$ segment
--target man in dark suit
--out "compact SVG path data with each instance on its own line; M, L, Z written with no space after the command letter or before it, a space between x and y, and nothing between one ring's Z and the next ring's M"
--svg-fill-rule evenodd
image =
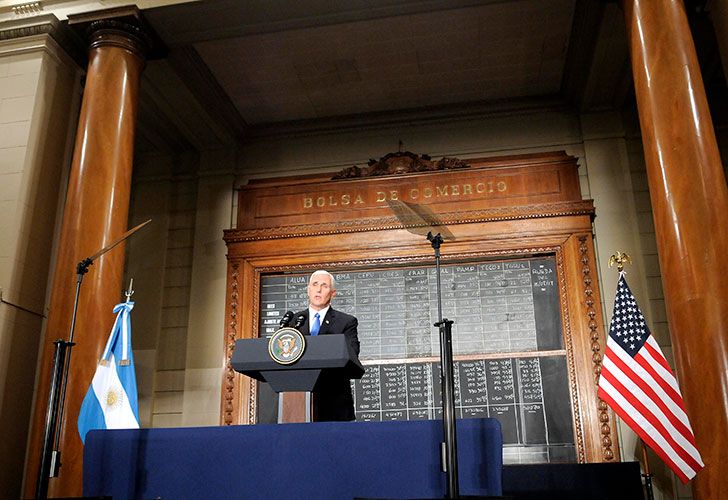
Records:
M309 309L299 312L296 317L305 316L305 321L299 329L302 333L311 335L342 334L346 336L350 349L358 356L360 349L357 330L358 324L357 317L335 310L331 306L331 301L336 294L334 277L326 271L319 270L311 275L307 289L309 300ZM349 380L340 376L324 374L313 392L313 421L350 421L355 419L353 399Z

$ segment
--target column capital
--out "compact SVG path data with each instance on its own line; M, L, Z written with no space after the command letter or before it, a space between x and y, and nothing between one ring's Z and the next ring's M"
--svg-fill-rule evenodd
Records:
M166 51L164 44L144 18L140 10L135 5L117 8L83 13L68 16L68 25L72 29L87 42L88 51L103 46L115 46L123 48L145 59L151 59L162 57Z

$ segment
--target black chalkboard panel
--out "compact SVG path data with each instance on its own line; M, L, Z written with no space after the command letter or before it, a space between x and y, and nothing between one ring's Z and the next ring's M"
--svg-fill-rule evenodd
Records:
M568 383L565 376L566 362L564 355L551 356L463 360L455 362L456 418L494 417L500 421L505 445L511 448L511 453L544 455L548 462L555 454L560 461L574 459L574 442ZM357 421L374 421L441 418L440 370L437 362L407 362L391 364L369 365L363 378L352 382Z
M504 457L507 463L563 461L576 460L566 362L563 344L558 281L554 256L442 265L441 270L443 316L453 320L453 348L455 356L469 358L455 363L457 418L494 417L502 423L505 446ZM439 364L430 360L439 358L439 333L433 325L438 319L435 271L433 267L375 269L334 273L337 293L332 306L359 318L360 358L368 366L363 379L352 382L357 420L438 419L442 417ZM286 310L298 311L307 308L307 274L282 274L262 277L259 336L272 335ZM277 397L262 386L258 396L258 422L267 422L274 417Z
M496 261L474 264L454 264L441 266L443 316L455 321L453 328L454 355L558 350L563 348L557 279L554 257ZM358 271L334 273L337 293L332 306L358 317L362 360L393 359L439 356L438 332L432 325L438 320L435 269L431 267ZM298 311L307 308L307 275L279 275L262 277L259 335L266 336L274 333L282 316L288 310Z

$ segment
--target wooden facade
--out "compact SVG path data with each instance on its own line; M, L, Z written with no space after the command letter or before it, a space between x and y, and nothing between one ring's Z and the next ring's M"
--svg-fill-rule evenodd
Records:
M331 271L391 267L423 264L432 260L432 248L422 235L431 229L452 234L442 248L443 263L548 254L556 255L564 337L577 457L580 463L619 460L614 417L596 395L604 337L592 232L593 202L581 198L576 159L559 152L496 158L475 158L465 163L451 158L435 163L408 153L393 153L363 169L347 169L334 178L323 175L254 181L240 189L238 227L225 232L228 254L225 347L224 355L228 363L224 376L221 409L222 425L256 423L256 385L253 380L236 373L228 366L236 339L255 337L259 329L260 277L271 273L311 271L322 267Z

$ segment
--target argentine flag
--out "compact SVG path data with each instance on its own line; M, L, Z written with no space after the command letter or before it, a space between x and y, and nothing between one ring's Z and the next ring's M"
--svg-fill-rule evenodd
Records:
M96 429L120 429L139 428L137 388L131 344L131 335L130 314L135 302L128 301L116 305L113 310L117 316L90 387L82 403L78 420L78 431L84 444L87 432Z

